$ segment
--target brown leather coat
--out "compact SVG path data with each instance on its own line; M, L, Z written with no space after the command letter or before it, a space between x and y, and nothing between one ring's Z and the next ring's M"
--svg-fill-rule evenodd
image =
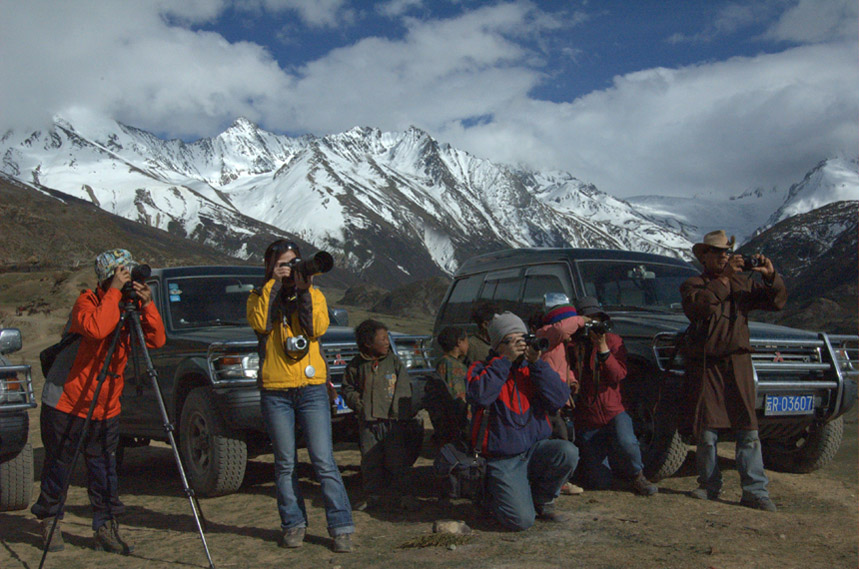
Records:
M749 341L748 314L753 310L778 311L786 304L787 293L783 279L776 274L771 284L764 284L744 273L734 274L728 286L714 275L705 273L687 280L680 288L684 311L691 323L682 348L686 362L685 405L682 428L689 430L697 437L702 430L727 428L750 430L757 430L757 420L755 412L755 388Z

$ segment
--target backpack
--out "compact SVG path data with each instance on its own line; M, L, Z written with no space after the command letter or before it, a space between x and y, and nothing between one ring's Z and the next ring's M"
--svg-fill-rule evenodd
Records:
M71 326L71 314L59 341L41 351L39 355L41 368L45 381L42 392L42 403L55 408L64 389L63 388L76 357L81 343L82 335L78 333L68 333Z
M435 475L443 481L442 496L448 498L467 498L478 504L483 502L485 491L486 459L480 455L478 450L461 440L447 443L442 446L433 464ZM490 411L486 409L482 416L477 440L481 442L488 427Z

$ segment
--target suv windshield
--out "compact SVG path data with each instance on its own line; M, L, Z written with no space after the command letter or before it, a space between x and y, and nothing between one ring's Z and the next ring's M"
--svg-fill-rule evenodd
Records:
M207 275L167 279L166 284L168 297L166 304L169 308L172 329L181 329L207 326L230 325L247 326L246 309L248 295L254 287L254 283L259 281L259 275Z
M681 308L680 285L687 279L698 274L694 268L667 264L627 261L607 260L578 262L577 266L587 295L596 297L605 308L624 308L669 309L676 310Z

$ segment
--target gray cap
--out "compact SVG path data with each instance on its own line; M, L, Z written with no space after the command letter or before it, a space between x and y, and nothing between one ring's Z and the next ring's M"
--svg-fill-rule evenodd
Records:
M504 313L494 315L489 325L488 330L491 348L495 349L508 334L517 333L527 334L527 327L520 317L506 310Z

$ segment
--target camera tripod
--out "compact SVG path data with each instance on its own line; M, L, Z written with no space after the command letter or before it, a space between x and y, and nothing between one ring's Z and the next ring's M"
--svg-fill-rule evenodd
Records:
M130 334L132 355L136 354L138 349L142 353L148 375L151 381L163 422L165 432L171 447L186 497L188 497L210 569L215 569L208 547L203 528L205 521L193 489L189 486L173 434L174 426L169 419L161 392L157 377L146 343L145 337L141 327L137 302L128 294L124 294L123 299L120 303L121 316L112 336L108 350L97 380L92 402L82 427L60 496L57 512L54 517L50 532L45 542L50 543L63 510L75 465L85 442L98 398L123 330L127 328ZM45 547L39 566L42 569L49 549Z

